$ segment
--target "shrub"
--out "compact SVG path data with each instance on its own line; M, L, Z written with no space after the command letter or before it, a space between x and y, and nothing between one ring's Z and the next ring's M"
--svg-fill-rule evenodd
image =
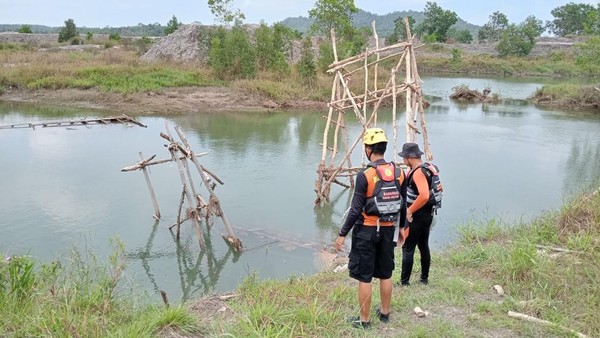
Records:
M75 23L74 23L73 19L69 19L65 21L65 26L61 28L59 32L58 41L59 43L68 41L78 35Z
M32 32L31 27L28 25L23 25L19 28L18 32L21 33L31 34Z
M108 39L111 40L116 41L120 41L121 39L120 34L118 33L110 33Z
M307 84L311 85L315 83L317 76L316 70L316 66L314 60L314 56L312 50L312 43L310 39L304 39L302 46L301 54L301 58L297 66L298 72L303 81Z

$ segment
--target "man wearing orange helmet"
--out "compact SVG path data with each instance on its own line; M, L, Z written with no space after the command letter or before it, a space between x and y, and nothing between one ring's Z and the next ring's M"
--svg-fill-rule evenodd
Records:
M395 235L395 225L404 223L406 208L405 204L406 196L406 185L404 172L392 163L385 161L384 156L387 145L387 139L384 132L381 128L371 128L364 131L363 142L365 146L365 153L370 162L365 170L358 173L356 177L356 182L350 210L335 242L337 250L342 250L346 236L352 229L352 241L348 267L350 276L358 281L358 296L360 308L360 316L351 319L353 326L361 328L370 328L370 312L372 293L371 283L373 278L380 278L380 287L381 305L376 312L380 320L386 324L389 320L391 297L393 284L391 279L394 268L394 250L398 239Z

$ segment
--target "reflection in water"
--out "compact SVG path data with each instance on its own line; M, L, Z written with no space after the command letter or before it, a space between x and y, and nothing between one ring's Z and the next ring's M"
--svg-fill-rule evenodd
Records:
M196 248L197 244L192 236L186 236L178 241L175 234L171 231L171 236L175 249L174 253L164 253L153 250L153 244L159 225L159 221L155 221L144 248L139 248L136 252L127 253L127 258L131 260L140 260L149 281L153 286L153 290L157 293L170 287L170 285L159 285L151 269L152 260L167 257L176 257L177 267L179 275L181 302L185 302L195 296L207 294L214 290L214 286L218 283L221 273L230 257L232 257L232 263L236 263L240 256L240 254L230 249L221 258L217 258L214 251L209 229L205 230L206 248L198 253L191 248ZM160 231L165 231L165 229L160 229ZM208 227L201 227L204 229Z
M580 144L580 141L573 139L570 153L564 165L563 195L569 196L582 190L588 188L590 184L596 184L600 178L600 172L598 169L598 163L600 163L600 141L587 139L584 144Z
M337 237L339 229L344 221L343 215L344 216L350 203L352 196L352 191L349 189L341 189L341 191L331 199L329 205L325 206L318 206L314 208L315 218L315 224L317 227L319 233L319 237L325 241L327 241Z

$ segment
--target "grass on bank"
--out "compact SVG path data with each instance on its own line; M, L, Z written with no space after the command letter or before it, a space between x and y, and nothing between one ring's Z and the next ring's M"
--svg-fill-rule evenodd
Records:
M182 306L168 308L137 304L130 295L116 294L125 291L118 286L122 269L123 246L117 246L108 264L102 264L93 257L84 257L75 250L65 263L57 261L39 266L29 257L0 257L0 337L38 337L42 336L61 337L147 337L155 335L166 330L175 330L185 333L198 333L197 320Z
M568 108L583 108L600 109L600 86L583 86L572 84L560 84L558 85L550 85L544 86L536 91L532 97L532 100L536 103L544 105L550 105Z
M310 100L327 102L330 98L332 76L319 73L316 81L310 85L305 85L294 68L289 75L283 76L267 72L258 72L256 79L225 81L220 80L207 66L196 63L166 62L149 63L141 61L136 50L123 47L102 49L89 49L81 51L38 51L25 45L0 43L0 93L14 88L29 90L47 89L52 90L68 88L86 89L95 88L104 91L124 94L153 91L163 88L191 86L227 86L264 97L278 102ZM548 57L508 58L500 58L486 55L474 55L442 50L433 55L429 54L417 55L421 75L428 73L457 73L479 75L512 76L579 76L584 75L574 62L575 55L566 51L555 52ZM391 60L386 60L381 64L379 72L379 87L385 87L389 70L396 63ZM357 93L364 91L364 82L361 78L362 74L356 73L351 90ZM373 71L368 75L373 79Z
M67 263L51 263L36 268L35 263L26 257L2 258L0 265L0 336L129 337L165 336L165 331L173 330L185 337L215 336L238 337L365 337L369 336L396 337L569 336L568 332L557 326L549 327L509 318L508 311L521 312L591 336L600 336L600 322L596 319L600 309L600 265L600 195L599 191L583 194L559 210L547 213L529 223L510 226L494 219L483 224L468 224L460 229L461 242L443 251L434 253L429 284L394 289L390 324L382 324L374 317L372 329L366 331L350 328L346 317L358 314L356 283L344 273L323 272L313 276L291 276L282 281L259 281L253 274L236 290L237 296L226 303L227 311L220 311L220 305L211 313L198 316L193 309L207 308L201 299L187 307L180 306L169 308L141 305L119 285L123 248L118 245L106 266L92 258L83 258L76 251ZM425 318L418 318L411 312L416 305L431 313ZM379 305L378 284L374 282L373 310ZM491 287L497 284L503 286L506 294L500 297ZM557 252L549 247L559 247L571 251ZM419 274L417 260L413 277ZM393 278L398 281L398 268Z
M556 326L546 327L536 324L509 318L507 312L514 311L537 317L591 336L600 336L600 322L596 319L600 309L600 265L600 193L584 194L558 211L550 212L527 224L509 225L493 220L483 224L472 224L461 227L461 242L442 252L434 253L430 286L415 285L405 288L394 288L391 322L386 325L373 318L374 325L370 331L352 329L346 321L348 316L357 314L356 284L345 274L322 273L311 277L291 277L284 281L258 281L251 276L238 290L240 296L229 304L235 314L216 318L202 324L210 335L266 337L291 336L351 337L374 336L389 337L404 336L411 337L534 336L567 336L571 334ZM416 305L431 313L427 318L418 318L411 312ZM379 305L378 287L375 282L372 309ZM503 286L506 294L500 297L491 287L497 284ZM557 252L547 247L561 247L572 252ZM393 280L398 280L397 270Z

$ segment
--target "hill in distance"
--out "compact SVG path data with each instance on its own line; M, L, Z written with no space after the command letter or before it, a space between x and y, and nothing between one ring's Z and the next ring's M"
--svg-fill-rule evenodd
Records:
M376 21L376 25L379 36L385 37L393 33L394 29L394 20L400 17L412 16L417 25L423 21L425 17L423 12L415 11L397 11L382 15L375 14L359 9L358 13L352 15L353 23L355 28L370 27L373 20ZM303 33L308 32L314 20L301 16L299 17L292 17L284 19L281 23L291 28ZM460 18L459 17L457 23L451 27L459 30L468 29L473 36L477 36L477 32L481 27L467 22Z

